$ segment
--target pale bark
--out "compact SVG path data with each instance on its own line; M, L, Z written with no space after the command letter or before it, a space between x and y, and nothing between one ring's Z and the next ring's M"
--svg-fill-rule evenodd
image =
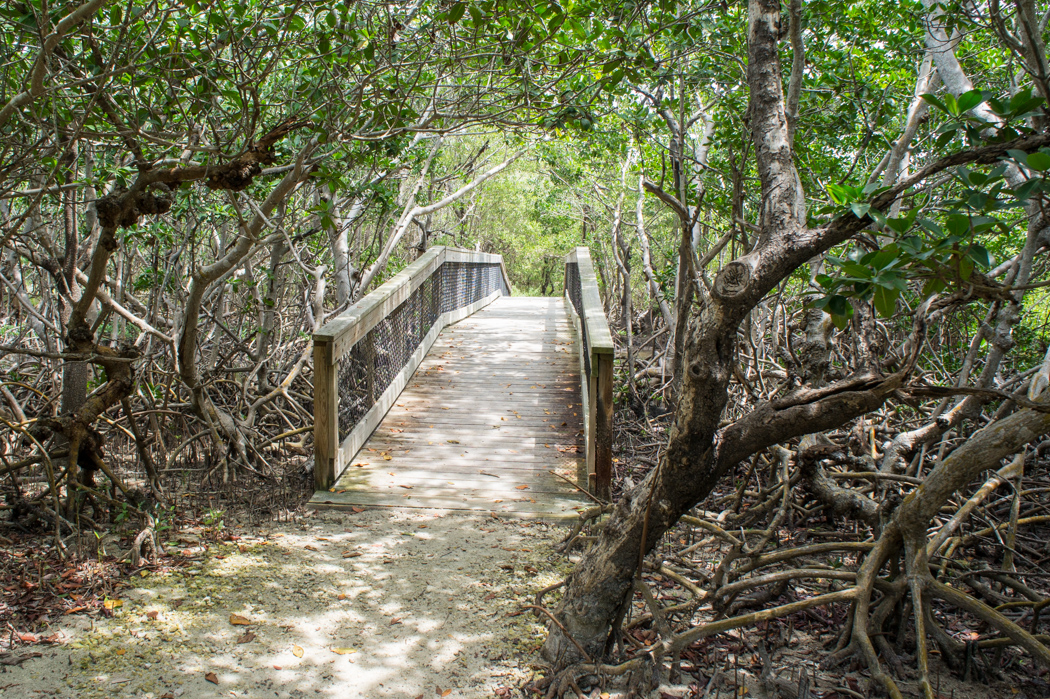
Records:
M365 270L357 290L358 298L364 294L376 276L385 269L391 255L416 217L424 216L442 209L467 195L488 180L504 171L511 164L525 153L521 151L486 171L467 184L438 201L425 206L415 205L415 199L419 190L426 179L429 168L440 147L440 138L432 150L422 174L415 184L402 214L392 231L382 251L376 261Z
M651 296L658 306L662 317L668 330L674 328L674 320L669 306L657 279L652 265L649 240L644 223L644 175L639 177L638 194L636 205L636 232L639 242L644 275L648 284Z

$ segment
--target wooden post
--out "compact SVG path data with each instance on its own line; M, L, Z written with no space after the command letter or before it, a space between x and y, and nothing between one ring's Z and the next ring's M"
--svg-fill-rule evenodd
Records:
M564 258L567 273L570 264L576 264L580 287L580 307L578 318L581 334L586 336L586 346L581 348L581 371L589 364L589 373L581 377L585 419L587 489L598 497L611 500L612 469L613 417L614 412L613 375L614 345L605 314L589 250L584 247L577 247ZM582 362L585 357L590 362Z
M591 356L597 360L596 374L594 439L595 455L595 495L602 499L611 500L611 488L613 473L613 459L612 455L614 402L613 393L613 365L614 355L610 353L602 353Z
M315 455L314 472L316 489L325 490L331 487L336 477L337 457L339 446L338 421L338 391L337 384L338 366L332 362L332 342L314 339L314 412L315 420L314 431Z
M590 493L597 495L598 489L596 454L596 426L598 422L598 406L596 399L598 384L598 378L592 364L592 373L582 376L582 384L585 413L585 459L587 474L587 488Z

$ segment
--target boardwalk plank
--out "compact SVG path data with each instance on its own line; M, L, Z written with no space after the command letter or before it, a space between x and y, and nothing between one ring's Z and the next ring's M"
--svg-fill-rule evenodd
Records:
M461 509L508 515L549 518L575 517L576 510L592 505L592 499L572 484L583 460L583 424L576 339L562 298L504 297L443 332L386 417L329 492L317 492L310 502L313 507L389 507Z

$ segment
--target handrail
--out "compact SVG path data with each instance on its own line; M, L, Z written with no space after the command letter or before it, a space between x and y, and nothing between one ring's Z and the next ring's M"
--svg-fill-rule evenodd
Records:
M314 388L315 484L320 490L329 488L368 439L397 398L443 328L471 314L502 295L510 295L510 281L501 256L436 246L314 333Z
M588 248L577 247L565 257L565 291L580 338L581 384L585 417L586 467L589 490L600 498L610 500L612 477L613 371L614 347Z

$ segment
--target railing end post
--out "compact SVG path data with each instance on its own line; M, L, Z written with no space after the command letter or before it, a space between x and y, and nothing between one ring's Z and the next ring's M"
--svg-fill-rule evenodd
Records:
M613 474L613 458L612 454L614 401L613 394L613 367L614 355L610 353L601 353L596 355L597 361L596 421L595 428L595 496L605 500L611 500L611 490Z
M314 473L315 487L320 490L325 490L331 487L336 477L338 446L338 406L337 369L332 360L332 342L315 339L313 356L314 362L314 438L315 448Z

